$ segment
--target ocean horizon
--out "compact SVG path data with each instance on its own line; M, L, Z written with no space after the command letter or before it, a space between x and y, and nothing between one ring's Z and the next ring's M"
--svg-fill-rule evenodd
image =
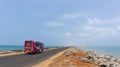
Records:
M116 57L120 57L120 51L119 53L120 49L120 46L85 46L87 47L82 47L84 48L91 51L94 51L101 54L115 56ZM24 46L22 45L0 45L0 52L3 51L17 50L23 50L24 48ZM44 46L45 48L58 47L60 46Z
M0 45L0 53L1 51L5 51L16 50L23 50L24 49L24 45ZM44 46L44 48L47 48L56 47L58 46Z

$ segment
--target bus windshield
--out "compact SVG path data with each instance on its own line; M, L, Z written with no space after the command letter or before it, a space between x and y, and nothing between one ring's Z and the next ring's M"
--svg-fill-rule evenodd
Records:
M30 41L26 41L26 46L30 46Z

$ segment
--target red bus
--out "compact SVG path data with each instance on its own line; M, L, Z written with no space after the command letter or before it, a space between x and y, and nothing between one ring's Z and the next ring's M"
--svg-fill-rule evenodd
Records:
M35 53L39 53L43 52L44 46L44 44L40 42L31 40L26 40L24 43L24 53L29 54Z

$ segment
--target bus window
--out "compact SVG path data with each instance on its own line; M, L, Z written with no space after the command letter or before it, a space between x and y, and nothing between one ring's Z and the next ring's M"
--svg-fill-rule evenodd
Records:
M26 46L30 46L30 41L26 41Z

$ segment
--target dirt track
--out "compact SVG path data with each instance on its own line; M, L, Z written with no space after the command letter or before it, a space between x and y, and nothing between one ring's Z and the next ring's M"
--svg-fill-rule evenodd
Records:
M58 53L59 52L60 52L68 48L69 47L64 47L62 48L55 49L51 50L45 51L43 53L31 55L27 55L23 54L15 55L10 56L0 57L0 67L30 67L45 60L46 60L52 56Z

